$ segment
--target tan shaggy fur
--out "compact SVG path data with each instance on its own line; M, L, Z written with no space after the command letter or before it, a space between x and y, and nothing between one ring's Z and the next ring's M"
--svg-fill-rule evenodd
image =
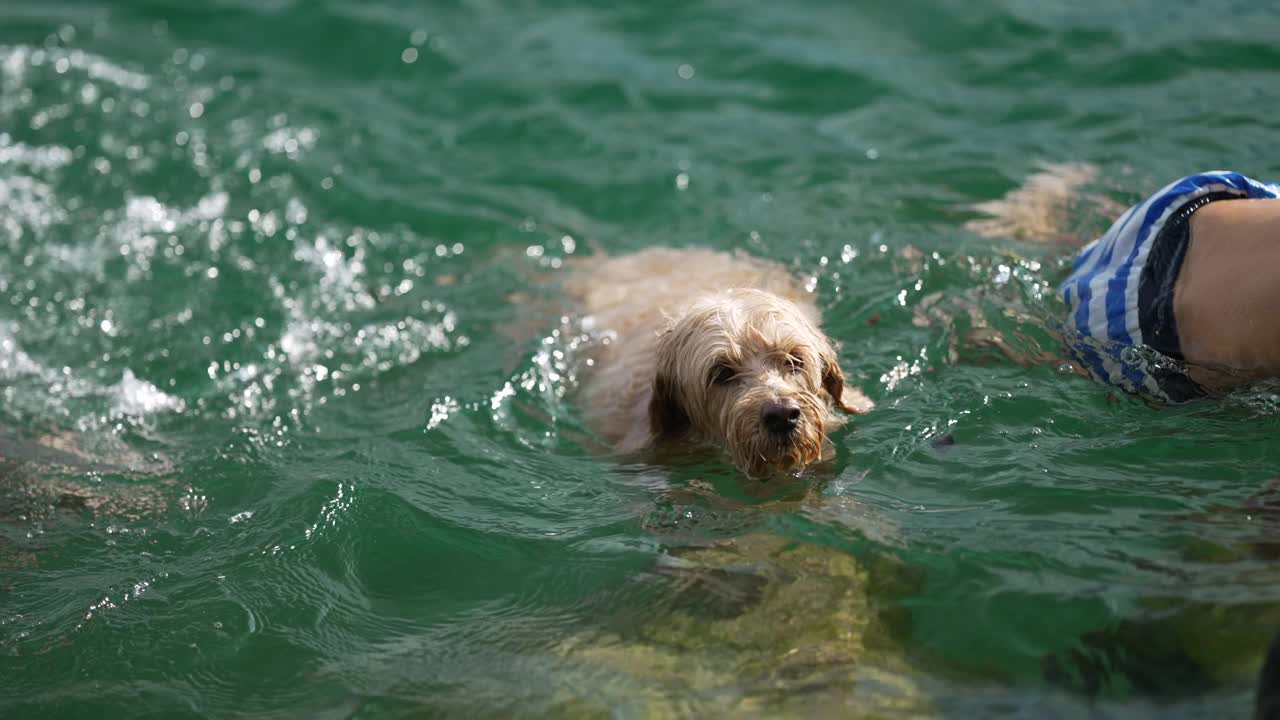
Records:
M827 433L844 421L833 409L854 413L868 412L872 403L856 389L847 387L830 340L819 330L820 315L809 294L781 265L749 257L697 249L655 248L624 256L592 258L578 265L567 284L569 294L597 329L610 333L582 387L587 422L606 442L625 452L675 442L706 443L724 448L738 468L752 476L798 469L823 458L831 451ZM794 401L801 411L794 431L786 435L768 432L761 419L765 402Z

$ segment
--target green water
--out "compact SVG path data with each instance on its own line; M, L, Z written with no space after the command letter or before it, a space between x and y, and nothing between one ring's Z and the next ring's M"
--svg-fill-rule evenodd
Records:
M806 715L914 717L1245 716L1258 650L1280 621L1280 572L1260 543L1277 532L1276 511L1247 500L1280 472L1280 404L1268 391L1162 409L1046 367L1027 369L964 346L969 320L919 327L912 312L929 295L963 319L972 306L1015 342L1050 349L1064 259L1051 251L967 235L965 205L1002 196L1042 161L1090 161L1104 171L1100 191L1123 203L1191 171L1220 168L1280 178L1280 16L1261 3L1080 2L1054 9L1027 2L637 3L616 10L557 2L83 2L8 0L0 15L0 715L11 718ZM583 348L545 307L563 257L655 244L741 247L813 277L845 366L880 408L836 436L836 462L796 481L753 486L714 457L655 466L599 454L572 404ZM698 545L736 537L714 556ZM1079 215L1082 233L1106 221Z

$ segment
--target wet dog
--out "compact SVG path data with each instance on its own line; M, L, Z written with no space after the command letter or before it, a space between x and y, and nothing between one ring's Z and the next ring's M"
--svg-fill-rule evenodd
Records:
M790 273L777 264L745 256L703 250L655 248L624 256L591 258L577 266L566 287L594 330L603 331L606 339L582 387L587 423L616 450L632 451L675 443L706 444L723 448L738 468L754 478L778 471L794 471L831 455L828 433L845 421L835 410L865 414L873 405L860 391L847 386L832 343L819 329L820 316L811 296Z

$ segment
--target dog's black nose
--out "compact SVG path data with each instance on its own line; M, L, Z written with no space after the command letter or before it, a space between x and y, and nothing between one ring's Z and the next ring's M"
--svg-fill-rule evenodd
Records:
M761 410L761 420L766 429L775 434L785 435L794 431L799 422L801 411L799 404L793 399L768 400L764 403Z

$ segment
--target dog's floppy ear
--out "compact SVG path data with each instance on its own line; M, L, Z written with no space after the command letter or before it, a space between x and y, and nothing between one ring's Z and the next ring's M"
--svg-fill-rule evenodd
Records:
M655 374L648 411L651 434L653 438L668 438L686 432L691 421L681 401L676 376L677 370L676 349L672 344L674 340L673 328L669 327L660 336L657 351Z
M858 389L846 385L845 379L834 352L826 349L821 355L823 388L831 398L835 406L850 414L866 414L874 408L874 402Z
M649 420L651 432L654 438L672 437L684 432L689 427L689 419L680 401L678 389L672 376L660 371L655 377L652 395L649 406Z

